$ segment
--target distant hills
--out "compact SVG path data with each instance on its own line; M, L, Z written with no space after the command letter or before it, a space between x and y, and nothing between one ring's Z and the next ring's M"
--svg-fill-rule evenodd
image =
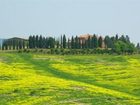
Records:
M16 37L12 37L14 38L9 38L9 40L22 40L26 41L27 39Z
M0 48L2 46L2 42L5 40L0 38Z
M27 41L27 39L25 39L17 37L12 37L14 38L8 38L8 40L21 40L24 41L22 40ZM6 39L0 38L0 39L0 46L1 48L3 41Z

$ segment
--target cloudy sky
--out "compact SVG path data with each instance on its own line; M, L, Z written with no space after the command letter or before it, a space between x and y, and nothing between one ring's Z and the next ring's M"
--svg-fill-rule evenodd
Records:
M117 34L122 35L122 34L130 36L133 42L140 42L140 0L0 0L0 38L5 38L14 37L14 36L26 38L30 35L34 35L38 34L39 35L41 34L45 36L60 36L61 34L65 34L69 36L74 35L79 35L88 33L92 34L105 35L109 35L111 36Z

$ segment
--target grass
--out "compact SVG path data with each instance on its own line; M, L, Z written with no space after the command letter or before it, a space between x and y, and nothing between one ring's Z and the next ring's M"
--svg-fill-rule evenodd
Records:
M139 105L140 103L140 55L124 56L102 55L72 55L62 56L54 55L34 54L4 53L0 53L0 105L60 105L118 105Z

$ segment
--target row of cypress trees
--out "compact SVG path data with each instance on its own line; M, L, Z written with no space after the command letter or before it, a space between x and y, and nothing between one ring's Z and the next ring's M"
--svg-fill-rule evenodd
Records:
M78 36L72 36L70 40L70 38L66 38L66 35L62 35L60 40L58 39L57 41L55 38L51 37L43 37L42 35L38 36L37 34L36 36L32 35L34 36L29 36L29 48L33 49L34 48L62 48L67 49L65 48L71 49L69 48L74 49L79 49L86 48L91 49L100 47L101 48L102 48L103 40L103 38L101 37L97 38L97 36L95 35L88 37L88 39L83 41L83 43Z
M18 38L13 38L9 39L3 40L2 46L2 50L16 50L28 48L28 41L24 39Z
M99 48L110 49L117 52L118 53L122 52L124 53L128 52L130 53L134 52L135 48L135 45L129 41L131 40L130 39L128 35L125 36L123 35L120 37L117 35L111 37L109 36L105 36L104 38L101 36L98 37L98 36L94 34L95 35L90 36L84 40L77 36L72 36L71 38L67 38L66 35L62 35L61 38L55 39L57 38L51 37L44 37L41 35L33 35L29 36L28 40L23 39L19 38L13 38L5 40L4 41L2 45L2 49L5 50L10 50L27 49L50 49L54 48L73 49L95 49Z

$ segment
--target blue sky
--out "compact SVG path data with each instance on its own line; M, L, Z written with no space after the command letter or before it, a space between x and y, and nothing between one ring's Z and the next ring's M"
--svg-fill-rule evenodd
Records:
M38 34L39 35L41 34L47 36L60 36L61 34L65 34L69 36L74 35L79 35L88 33L92 34L105 35L109 35L111 36L117 34L122 35L122 34L130 36L133 42L140 42L140 0L0 0L0 38L5 38L14 37L14 36L27 38L30 35L34 35Z

